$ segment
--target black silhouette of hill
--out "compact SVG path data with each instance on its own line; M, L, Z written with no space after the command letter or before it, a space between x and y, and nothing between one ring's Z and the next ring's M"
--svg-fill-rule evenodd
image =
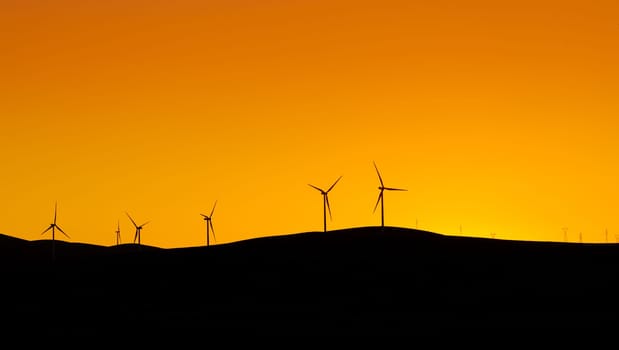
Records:
M451 236L418 230L393 227L362 227L326 232L311 232L259 238L211 246L167 249L129 244L107 247L56 241L56 261L51 263L51 240L27 241L5 236L0 237L3 315L15 330L60 337L108 336L112 334L147 334L195 332L202 335L419 335L448 334L454 330L521 329L613 329L618 325L619 245L515 241Z

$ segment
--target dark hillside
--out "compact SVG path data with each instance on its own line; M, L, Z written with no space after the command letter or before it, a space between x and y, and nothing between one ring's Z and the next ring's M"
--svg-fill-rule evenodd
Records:
M458 329L515 328L613 328L618 325L617 313L619 309L615 296L619 294L619 246L614 244L588 244L514 241L446 236L412 229L366 227L327 232L313 232L261 238L214 246L170 249L130 245L104 247L58 242L56 263L50 264L50 241L33 242L4 239L0 249L22 253L3 256L3 298L8 304L6 312L17 329L36 329L58 335L99 335L138 329L145 333L196 330L202 334L315 335L358 335L429 334Z

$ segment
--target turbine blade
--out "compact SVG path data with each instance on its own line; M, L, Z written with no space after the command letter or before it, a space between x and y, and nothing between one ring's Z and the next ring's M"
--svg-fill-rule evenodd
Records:
M330 192L333 188L339 181L342 177L341 175L331 186L326 192L328 192L326 193Z
M53 225L54 224L49 224L51 225L40 234L42 235L51 229L52 229Z
M210 226L214 241L216 241L216 238L213 225L211 220L210 222L209 220L209 223L208 223Z
M68 234L66 234L57 224L55 227L68 238L70 238Z
M407 189L394 188L390 188L386 187L383 189L387 190L396 191L407 191Z
M204 214L199 214L206 219L209 217Z
M56 224L57 216L57 201L55 204L54 219L53 223Z
M308 185L321 192L321 193L324 192L323 190L313 185L309 184Z
M135 236L134 234L134 239L133 243L135 243L139 234L139 229L136 229Z
M212 209L211 214L210 212L210 216L211 218L213 214L217 203L217 200L216 200Z
M135 227L137 228L138 226L129 214L126 212L126 214L129 218Z
M329 196L325 194L325 200L326 204L329 214L330 219L332 220L332 216L331 212L330 205L328 197Z
M373 212L375 212L379 203L382 199L383 193L383 191L381 190L376 203L374 208Z
M381 186L385 187L384 186L384 185L383 181L376 164L377 163L373 162L374 164L375 170L376 168L377 175L378 175Z
M139 227L142 227L149 223L151 221L148 221L144 223Z

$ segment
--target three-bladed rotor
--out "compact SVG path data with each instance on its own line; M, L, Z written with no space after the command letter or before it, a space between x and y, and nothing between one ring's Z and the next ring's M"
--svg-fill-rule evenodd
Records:
M134 237L134 242L135 244L137 240L138 245L141 244L141 231L143 227L144 226L150 222L151 221L146 221L146 222L140 225L137 225L137 224L131 216L126 211L126 214L136 229Z
M374 208L373 212L375 212L377 208L379 203L381 204L381 227L384 227L384 192L385 190L390 191L408 191L405 189L389 187L385 187L384 184L382 177L375 162L374 161L374 166L376 170L379 179L380 185L378 188L380 190L377 201Z
M334 187L339 181L342 177L341 175L326 191L318 187L311 184L307 184L317 190L322 194L323 198L323 224L324 232L326 232L326 213L328 209L330 219L332 219L332 215L329 201L328 194Z
M48 228L44 230L41 234L42 235L49 231L50 230L52 230L52 240L55 240L55 230L57 229L68 238L70 238L69 235L64 232L61 227L57 225L57 203L56 201L55 206L53 221L48 227Z
M206 221L207 231L206 235L207 241L207 246L210 245L210 234L212 231L213 238L216 242L216 239L212 222L212 218L215 208L217 204L216 200L211 211L209 215L201 214L200 214L204 219Z

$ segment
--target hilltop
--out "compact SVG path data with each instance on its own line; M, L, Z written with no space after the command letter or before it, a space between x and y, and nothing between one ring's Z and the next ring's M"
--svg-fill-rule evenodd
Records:
M617 325L619 281L619 245L513 241L496 239L447 236L432 232L394 227L363 227L326 232L310 232L259 238L212 246L167 249L129 244L111 247L56 241L56 262L52 264L50 257L51 240L27 241L4 236L0 237L3 286L2 298L8 305L5 313L17 330L36 330L52 335L78 336L116 333L121 329L145 332L199 330L205 334L309 335L382 335L437 334L449 330L499 328L611 328Z

